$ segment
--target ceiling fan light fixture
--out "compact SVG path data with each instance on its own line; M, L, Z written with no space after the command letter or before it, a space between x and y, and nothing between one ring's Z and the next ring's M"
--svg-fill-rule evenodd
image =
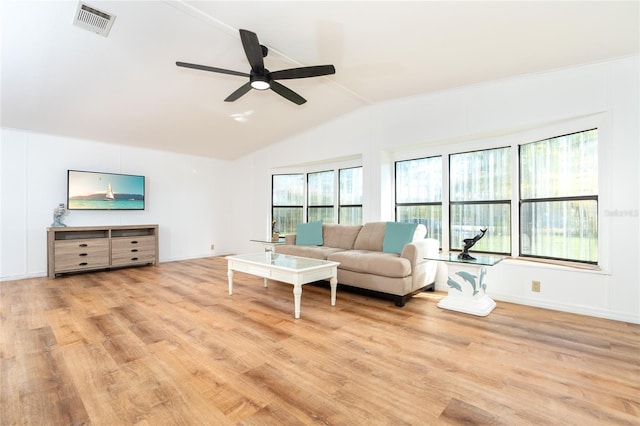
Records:
M257 90L266 90L270 88L270 82L268 77L267 76L255 75L251 75L250 77L250 81L251 87Z

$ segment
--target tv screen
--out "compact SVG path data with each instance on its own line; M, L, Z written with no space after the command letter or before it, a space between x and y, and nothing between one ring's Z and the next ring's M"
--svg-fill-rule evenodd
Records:
M72 210L145 210L145 176L121 174L68 170L67 189L67 209Z

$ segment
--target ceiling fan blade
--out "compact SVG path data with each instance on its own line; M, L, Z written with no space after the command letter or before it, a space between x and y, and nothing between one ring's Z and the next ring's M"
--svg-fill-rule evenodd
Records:
M245 77L249 77L250 75L246 73L230 70L219 68L202 65L188 63L182 62L176 62L177 66L195 69L200 70L213 72L226 74Z
M264 68L263 53L257 35L250 31L241 29L239 30L242 43L249 63L253 72L260 74L264 74Z
M238 99L245 94L250 90L251 90L251 86L250 82L247 82L227 97L224 101L227 102L232 102Z
M292 79L314 77L332 74L335 74L335 67L332 65L322 65L318 66L311 66L296 68L287 69L278 71L271 72L270 74L271 78L275 80L282 79Z
M290 89L279 83L275 81L272 81L270 87L272 90L290 101L298 105L303 105L307 100L303 98L298 94Z

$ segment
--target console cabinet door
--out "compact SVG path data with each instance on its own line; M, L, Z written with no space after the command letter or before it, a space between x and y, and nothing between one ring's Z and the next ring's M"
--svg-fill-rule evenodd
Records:
M136 236L134 237L124 237L112 238L111 255L111 265L115 267L129 265L155 263L156 259L156 240L155 236Z

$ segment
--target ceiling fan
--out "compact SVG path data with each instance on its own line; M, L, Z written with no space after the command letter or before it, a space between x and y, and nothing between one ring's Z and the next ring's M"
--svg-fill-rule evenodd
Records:
M249 77L249 81L236 90L225 99L226 102L233 102L245 94L251 89L264 90L270 89L297 105L303 104L307 101L298 94L275 80L304 78L335 74L335 69L333 65L310 66L281 70L272 72L265 68L263 59L268 53L268 48L260 44L255 33L247 30L239 29L240 35L244 50L251 68L250 73L236 71L202 65L180 62L176 62L176 66L245 77Z

